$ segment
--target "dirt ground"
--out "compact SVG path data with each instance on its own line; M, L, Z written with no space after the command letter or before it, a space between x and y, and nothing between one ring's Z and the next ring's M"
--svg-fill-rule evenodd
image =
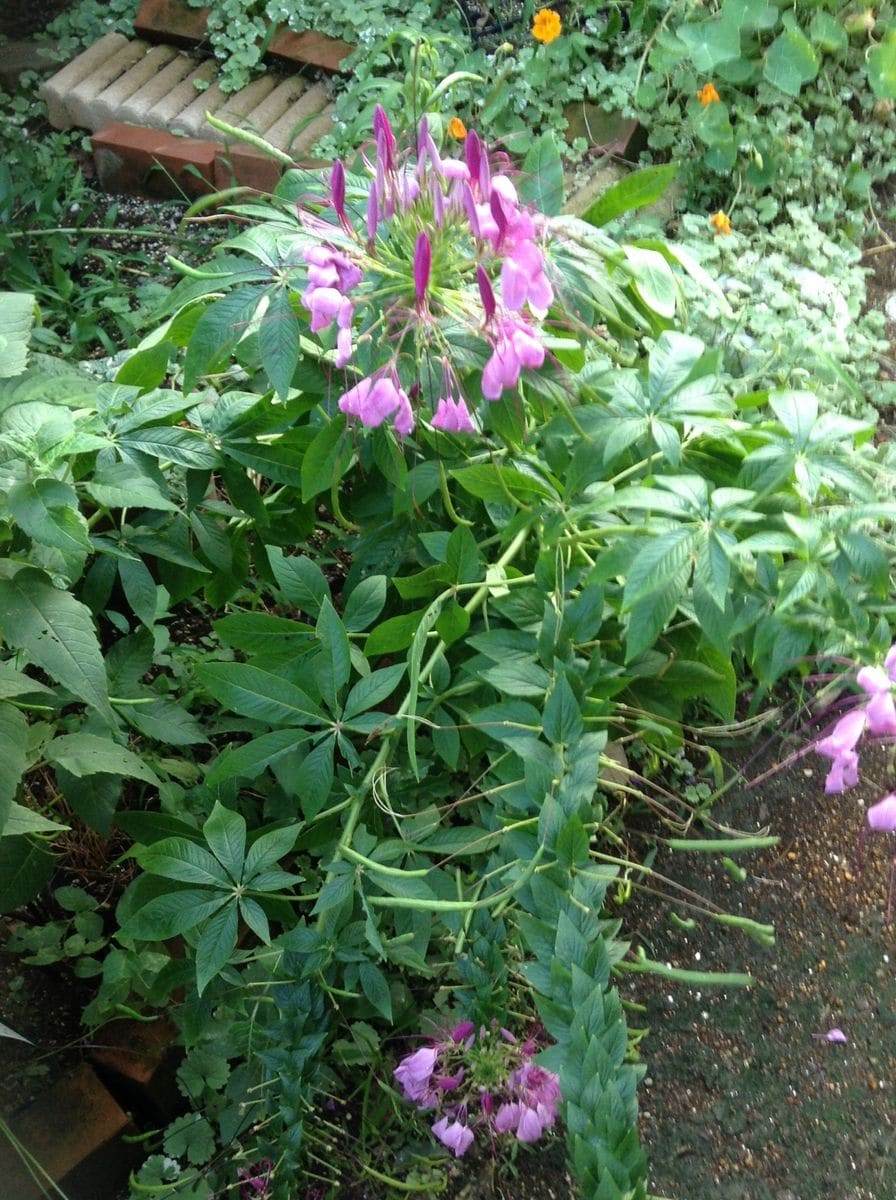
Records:
M733 913L775 925L778 944L769 950L709 920L685 932L652 900L626 922L653 958L684 969L750 973L756 981L751 989L691 988L649 976L630 977L621 988L622 995L647 1006L643 1017L630 1013L630 1023L651 1028L642 1050L648 1070L640 1095L642 1133L651 1166L651 1192L673 1200L895 1200L893 1155L896 1139L896 927L884 925L887 879L894 838L878 835L868 841L861 879L856 870L856 845L865 807L893 789L896 776L883 751L863 753L863 776L858 788L839 796L824 796L825 760L811 754L754 788L734 792L713 810L714 820L753 833L768 829L781 838L776 848L738 859L750 874L744 883L734 882L714 855L676 853L659 857L657 868ZM846 1035L846 1044L834 1044L816 1036L836 1027ZM756 777L773 757L750 766L747 777Z

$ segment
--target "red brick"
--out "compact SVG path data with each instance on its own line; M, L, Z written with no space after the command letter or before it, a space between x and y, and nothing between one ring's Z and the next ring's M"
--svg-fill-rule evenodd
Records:
M282 168L279 162L255 148L239 144L232 144L225 152L220 149L215 162L215 185L219 190L238 185L252 188L260 192L272 192L279 182L282 172Z
M88 1065L84 1064L44 1093L10 1121L13 1134L54 1182L60 1185L70 1200L93 1200L97 1197L115 1195L127 1182L128 1173L144 1156L139 1147L126 1145L119 1140L121 1134L135 1132L128 1118ZM38 1200L48 1192L38 1186L7 1139L0 1137L0 1177L3 1195L18 1200Z
M176 1069L183 1052L177 1047L178 1035L176 1027L166 1018L150 1022L143 1022L130 1019L115 1021L102 1028L96 1036L96 1043L90 1051L90 1058L114 1093L130 1107L147 1114L151 1112L155 1119L164 1123L176 1116L183 1109L183 1099L176 1084Z
M341 71L341 61L354 52L356 47L346 42L311 31L298 33L286 29L280 31L273 39L269 48L270 53L294 63L312 65L329 72Z
M162 41L189 46L206 39L206 21L210 8L191 8L184 0L142 0L133 26L136 36L155 41Z
M179 138L167 133L138 126L114 123L92 135L92 144L100 184L106 191L133 193L162 198L174 197L184 194L198 196L215 190L214 161L220 148L218 143L199 139Z

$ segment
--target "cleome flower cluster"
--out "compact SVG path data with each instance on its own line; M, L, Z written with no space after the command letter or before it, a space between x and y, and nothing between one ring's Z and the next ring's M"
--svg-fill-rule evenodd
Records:
M357 178L349 182L343 162L336 160L329 175L329 218L300 208L300 218L311 239L304 251L308 281L302 296L313 334L335 329L334 363L351 377L338 403L341 411L371 429L390 421L398 436L408 437L422 417L433 429L465 435L477 431L471 386L490 402L516 387L523 371L538 369L546 360L540 324L555 298L546 267L547 219L523 205L511 177L499 170L475 132L463 130L463 158L443 157L423 118L413 150L401 152L384 110L375 111L373 147L364 160L368 175L359 201ZM467 365L478 384L463 384L455 364L458 339L467 339Z
M561 1096L558 1076L532 1061L537 1047L530 1041L521 1043L507 1030L494 1025L477 1030L472 1022L461 1022L444 1040L420 1049L401 1060L393 1073L407 1100L413 1102L420 1111L433 1110L439 1115L432 1125L432 1134L459 1158L471 1147L478 1132L491 1139L501 1135L512 1135L522 1142L536 1142L545 1130L554 1125Z

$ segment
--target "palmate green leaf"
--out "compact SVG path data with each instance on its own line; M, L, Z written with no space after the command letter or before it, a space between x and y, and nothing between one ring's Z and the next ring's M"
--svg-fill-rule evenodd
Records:
M122 926L122 935L145 941L163 941L194 929L220 909L231 897L231 893L206 889L183 889L160 895L145 902Z
M318 687L334 712L337 707L337 694L348 681L351 671L350 645L346 631L328 596L323 598L316 625L316 635L320 650L314 661L315 675Z
M626 663L631 662L652 646L672 617L685 591L691 571L691 563L687 561L670 575L663 586L633 604L630 611L626 640Z
M405 672L405 663L400 663L376 670L358 680L352 687L346 699L341 720L348 721L360 714L376 707L394 691Z
M676 163L648 167L633 172L608 189L583 213L583 220L592 226L600 227L626 213L654 203L659 200L674 180L677 172Z
M695 567L695 582L699 581L706 593L720 610L724 611L729 589L731 568L729 559L724 546L716 533L713 531L701 540L697 555Z
M261 363L273 387L282 400L287 399L294 373L299 360L300 344L300 333L298 321L289 301L288 290L284 287L278 287L270 295L270 303L258 328L258 344Z
M213 761L206 776L206 786L213 787L232 778L254 779L267 767L283 756L302 746L309 736L294 728L274 730L238 747L230 746Z
M110 739L99 737L88 733L81 732L54 738L44 749L44 757L50 762L60 766L75 776L81 777L98 773L105 773L140 779L156 787L160 787L160 781L153 771L137 755Z
M115 726L116 718L108 702L106 673L90 610L68 592L55 588L41 571L25 567L10 578L0 580L0 630L6 643L25 652L29 660L98 712L109 725Z
M230 890L233 886L233 882L219 862L206 848L184 838L172 837L162 839L149 846L139 848L136 855L139 862L146 872L181 882L219 889Z
M203 685L222 707L249 717L277 725L318 726L326 723L312 698L298 687L277 675L243 663L225 663L207 662L197 666L196 674Z
M671 578L675 577L685 569L689 573L691 556L695 551L699 534L694 528L686 527L671 530L646 542L632 563L624 590L623 609L632 609L638 602L667 587Z
M329 586L319 566L310 558L304 555L285 556L279 547L268 547L268 556L280 592L285 601L305 613L316 618L319 612L324 599L330 596Z
M211 980L217 976L227 963L236 946L238 927L238 906L235 898L223 907L209 919L198 941L196 952L196 974L198 995L202 995Z
M343 612L343 622L348 632L359 632L365 630L377 619L385 605L387 592L387 578L383 575L373 575L361 580L348 595Z
M246 839L246 821L240 814L224 806L216 800L211 813L203 826L203 834L209 848L230 876L234 883L239 883L242 877Z
M167 1128L163 1142L164 1153L174 1159L185 1159L193 1165L201 1166L209 1162L214 1155L216 1144L214 1130L206 1118L197 1113L189 1113L175 1119ZM209 1193L204 1189L188 1197L179 1186L177 1190L184 1194L184 1200L192 1200L193 1195L199 1200L203 1200ZM158 1187L151 1191L160 1191Z
M28 723L24 713L11 704L0 702L0 760L3 764L3 768L0 772L0 836L2 836L11 811L12 805L27 764L26 752L28 733Z

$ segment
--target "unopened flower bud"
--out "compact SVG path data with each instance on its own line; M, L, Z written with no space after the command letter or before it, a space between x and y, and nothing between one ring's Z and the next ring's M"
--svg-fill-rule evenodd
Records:
M869 34L874 30L876 23L873 8L867 8L847 14L843 21L843 25L848 34L855 35Z

